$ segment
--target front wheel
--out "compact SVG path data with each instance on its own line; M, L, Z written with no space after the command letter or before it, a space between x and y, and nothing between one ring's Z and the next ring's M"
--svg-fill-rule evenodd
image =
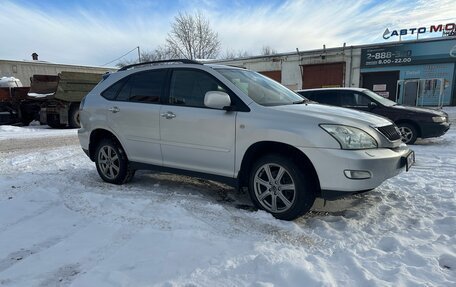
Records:
M418 136L416 128L412 125L407 123L402 123L397 125L401 134L402 142L406 143L407 144L414 144Z
M249 183L249 191L251 199L256 206L269 212L276 218L286 220L292 220L304 214L309 211L315 200L316 192L311 180L307 178L303 168L301 168L290 159L280 155L266 155L258 160L253 166L250 176Z
M95 158L95 162L97 170L100 176L104 181L115 184L122 184L127 182L131 180L134 175L135 171L129 168L128 160L124 151L120 145L113 140L109 139L103 139L99 144L96 151Z

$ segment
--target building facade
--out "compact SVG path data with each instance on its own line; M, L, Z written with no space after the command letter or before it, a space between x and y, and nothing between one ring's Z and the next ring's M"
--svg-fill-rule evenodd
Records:
M438 38L355 46L314 50L255 57L217 61L217 63L239 66L257 71L277 81L294 90L311 88L332 87L363 87L368 88L387 98L402 104L422 106L429 106L456 105L456 37Z

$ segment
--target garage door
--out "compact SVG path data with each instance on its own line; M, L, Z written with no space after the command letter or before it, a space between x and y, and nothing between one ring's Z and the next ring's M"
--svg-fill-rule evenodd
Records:
M344 61L339 63L324 64L308 65L302 65L302 75L303 89L315 88L334 87L344 87L344 77L345 65Z
M281 83L281 71L279 70L275 70L277 71L262 71L258 72L260 73L280 83Z

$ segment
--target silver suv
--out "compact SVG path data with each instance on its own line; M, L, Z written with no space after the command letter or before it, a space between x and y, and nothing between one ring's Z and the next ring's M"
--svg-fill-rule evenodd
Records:
M316 197L331 199L373 189L389 178L410 167L414 161L414 154L402 141L395 125L387 119L370 114L341 108L309 103L297 94L276 82L253 71L229 66L201 64L190 60L172 60L131 65L107 75L81 102L81 127L78 133L82 148L95 164L99 174L104 181L120 185L131 180L137 169L154 169L220 181L239 188L247 187L252 200L256 206L269 212L279 219L291 220L307 212L313 204Z

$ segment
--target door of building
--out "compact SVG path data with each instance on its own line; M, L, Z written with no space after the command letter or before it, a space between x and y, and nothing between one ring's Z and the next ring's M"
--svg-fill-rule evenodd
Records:
M415 106L417 103L418 92L419 84L419 80L406 80L404 83L404 87L403 104L409 106Z
M277 71L262 71L258 72L260 73L280 83L281 83L281 71L279 70L275 70Z
M336 87L344 87L344 80L345 62L340 62L338 63L323 64L309 65L302 65L302 88L305 89L315 88Z
M445 78L435 78L419 79L415 78L413 79L399 80L397 83L397 90L398 92L396 102L400 104L412 106L443 106L443 97L445 85Z
M376 72L362 73L362 87L369 89L384 97L394 101L396 100L396 92L397 83L399 79L399 71L390 71L386 72Z

